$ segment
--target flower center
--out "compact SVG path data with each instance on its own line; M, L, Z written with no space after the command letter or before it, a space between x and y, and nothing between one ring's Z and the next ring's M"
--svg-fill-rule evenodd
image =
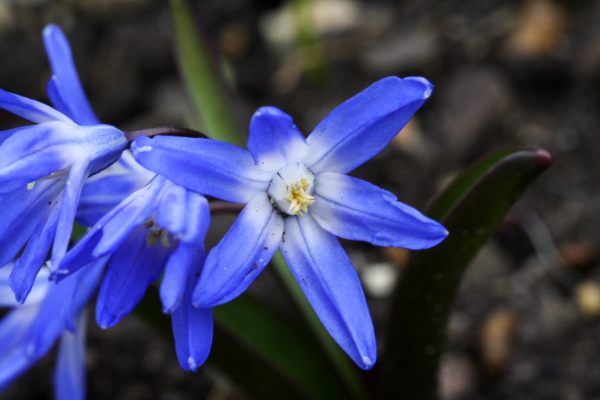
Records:
M273 205L281 212L290 215L303 215L303 212L308 212L308 206L312 205L315 201L313 194L314 190L314 182L315 176L304 164L296 163L287 166L276 172L271 181L267 192Z
M170 248L169 232L159 227L154 221L152 217L146 221L144 225L148 230L146 240L146 244L148 247L152 247L160 241L163 248Z

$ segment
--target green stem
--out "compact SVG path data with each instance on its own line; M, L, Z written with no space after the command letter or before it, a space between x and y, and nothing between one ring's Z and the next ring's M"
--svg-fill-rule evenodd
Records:
M355 399L367 399L368 395L356 368L345 353L340 348L331 337L322 324L312 307L307 300L292 274L282 254L279 250L273 258L271 262L275 267L279 279L302 315L316 339L320 344L324 351L332 366L337 369L337 373L344 382L350 393L353 393Z
M207 37L200 31L188 0L171 0L171 6L178 61L185 86L195 106L195 110L202 122L201 131L206 132L209 137L235 144L244 147L245 137L237 123L237 119L229 98L226 94L228 91L218 63L210 52Z

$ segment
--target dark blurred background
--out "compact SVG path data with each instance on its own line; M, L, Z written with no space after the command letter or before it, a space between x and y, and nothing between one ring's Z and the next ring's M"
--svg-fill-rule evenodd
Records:
M395 193L400 200L423 210L429 200L450 179L475 160L496 149L517 146L540 147L552 152L556 162L522 199L467 272L449 327L449 343L440 374L440 392L443 399L546 399L569 400L600 399L600 32L600 3L594 1L510 0L379 1L375 0L212 0L195 2L201 28L209 36L229 78L241 123L246 126L255 108L272 104L288 112L306 135L337 104L384 76L425 76L437 86L432 97L389 147L353 173ZM42 28L51 21L61 26L71 41L77 66L93 107L103 121L129 130L164 125L185 126L190 116L174 56L168 2L155 0L0 0L0 88L46 102L45 85L50 74L41 39ZM90 324L88 346L88 399L243 399L247 397L216 369L204 368L196 375L179 369L171 342L133 315L106 332ZM406 262L406 251L344 242L363 279L379 334L385 331L386 297ZM0 396L7 399L51 399L52 354ZM4 111L0 114L1 130L23 123ZM309 11L299 17L298 5Z

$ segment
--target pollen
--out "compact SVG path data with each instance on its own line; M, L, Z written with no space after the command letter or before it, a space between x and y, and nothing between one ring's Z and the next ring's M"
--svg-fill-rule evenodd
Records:
M311 185L306 178L301 178L300 181L295 181L290 185L286 200L290 202L290 205L288 210L288 214L297 215L303 215L302 213L307 211L308 206L314 203L314 197L306 193L305 190L311 186Z
M146 244L149 248L160 242L163 248L169 248L170 244L168 236L168 231L161 229L149 229L147 233Z

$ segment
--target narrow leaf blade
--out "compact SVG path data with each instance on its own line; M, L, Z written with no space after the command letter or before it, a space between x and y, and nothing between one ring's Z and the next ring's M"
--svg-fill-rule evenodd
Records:
M210 52L206 36L201 32L194 16L189 0L171 0L171 7L176 45L176 53L184 85L194 104L196 115L200 117L202 124L198 128L211 138L229 142L244 147L245 137L237 124L237 118L227 94L227 88L215 57Z
M271 366L282 377L296 385L298 393L302 393L312 399L349 399L356 398L352 391L348 390L323 352L322 348L306 326L299 326L283 318L264 304L246 294L231 302L214 309L215 318L219 326L231 334L228 340L230 352L231 345L237 342L253 350L253 354L247 353L254 360L243 360L244 364L261 362ZM237 363L224 371L258 398L281 398L275 393L269 392L255 382L255 371L251 370L240 371ZM211 359L222 368L225 354L220 353ZM271 381L276 380L275 376L271 376Z
M267 400L277 400L283 398L295 400L324 399L356 399L360 397L349 388L331 365L318 340L313 337L308 327L299 326L284 318L269 307L248 294L244 294L235 300L214 309L215 331L211 353L207 361L208 365L220 370L252 397ZM156 288L151 287L141 303L136 309L136 313L167 335L171 335L171 327L170 318L161 312L161 306Z
M439 245L431 249L414 253L408 268L394 294L390 328L383 365L380 398L433 400L437 398L437 373L440 355L443 348L449 311L464 270L490 236L496 229L513 204L539 175L551 165L552 159L548 152L540 150L515 149L502 151L491 155L475 165L455 181L438 200L429 214L439 220L450 232L449 237Z

